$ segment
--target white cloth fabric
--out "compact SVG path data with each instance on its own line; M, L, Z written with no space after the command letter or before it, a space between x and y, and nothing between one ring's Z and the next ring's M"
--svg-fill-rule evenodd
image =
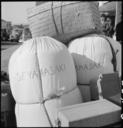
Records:
M51 127L51 126L48 119L46 114L44 110L43 104L39 104L41 103L37 104L27 104L29 105L23 104L24 105L20 104L16 104L15 109L16 119L17 123L17 127Z
M73 57L75 63L77 74L77 82L81 84L89 84L90 80L94 79L98 79L99 74L102 73L112 73L114 72L113 67L113 65L111 61L113 56L112 53L109 43L103 38L98 36L97 34L94 34L90 35L76 39L70 42L69 48L68 48Z

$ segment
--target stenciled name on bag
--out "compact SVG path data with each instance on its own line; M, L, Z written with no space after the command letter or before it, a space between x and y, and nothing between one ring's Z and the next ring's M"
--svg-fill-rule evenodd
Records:
M102 65L99 63L88 63L86 64L81 65L83 64L81 64L75 65L75 67L77 71L84 70L91 70L95 68L98 68L96 69L101 68Z
M14 75L15 79L19 81L26 79L33 79L36 78L34 77L39 78L41 74L41 78L42 77L49 75L55 75L56 73L60 73L65 71L66 67L66 65L64 64L60 64L58 65L46 67L41 67L39 71L38 69L36 70L37 69L33 70L26 71L18 72L15 74Z

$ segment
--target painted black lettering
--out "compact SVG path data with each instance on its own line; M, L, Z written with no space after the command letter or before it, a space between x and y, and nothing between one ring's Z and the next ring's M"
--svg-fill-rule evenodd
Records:
M27 72L27 76L31 79L32 78L32 74L29 70L29 72Z
M33 70L35 71L32 72L32 77L34 80L34 77L37 77L38 79L39 75L38 71Z
M77 71L84 70L91 70L95 68L100 68L101 67L100 63L97 63L93 62L95 63L90 63L82 65L75 65L75 67Z
M48 75L49 73L48 69L46 68L44 68L44 75Z
M59 72L63 72L65 69L65 65L63 64L56 66L56 71Z
M50 75L54 75L55 73L55 68L52 66L50 66Z
M23 78L24 74L24 72L20 73L17 73L16 76L18 81L19 81L23 80L24 76Z

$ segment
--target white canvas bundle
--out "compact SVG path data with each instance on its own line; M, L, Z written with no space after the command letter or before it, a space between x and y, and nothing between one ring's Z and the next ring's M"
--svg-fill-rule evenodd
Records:
M45 102L45 105L51 121L53 126L55 126L53 127L57 126L58 113L58 109L62 107L71 105L78 104L82 102L82 98L80 92L80 91L77 86L76 88L69 92L63 95L59 98L54 98L56 99L49 100Z
M47 98L53 95L56 95L62 92L67 92L71 90L72 89L77 87L76 77L76 73L73 60L72 57L65 46L65 45L59 42L52 38L48 37L41 37L32 39L29 40L24 42L22 46L14 52L10 59L9 66L10 85L11 87L12 93L14 97L17 104L25 104L25 108L24 109L28 108L28 104L37 104ZM74 103L78 103L82 102L82 100L78 100L78 97L80 97L80 93L77 92L73 94L74 98ZM31 116L29 121L25 120L24 124L21 121L21 125L27 125L31 120ZM22 117L16 116L18 121L21 118L23 121L24 115L20 116ZM69 103L73 103L73 99L72 96L68 99L72 102ZM22 112L23 114L23 110L19 112ZM37 119L38 115L35 119Z
M43 104L30 104L26 105L26 104L21 105L23 104L19 105L21 104L16 104L15 109L16 119L17 123L17 127L51 127L51 126L48 119L46 114L44 110Z
M66 92L77 86L76 83L76 73L74 64L73 59L69 52L68 51L67 47L63 44L57 41L52 38L48 38L44 37L46 38L40 38L43 39L39 42L41 43L37 43L37 53L39 64L40 69L42 86L43 90L43 94L44 98L46 98L50 95L57 93L57 92L62 90Z
M39 78L39 74L38 61L36 55L36 47L33 42L29 41L27 42L26 42L18 49L12 55L9 62L9 74L11 90L15 100L18 103L26 103L30 104L33 103L40 102L42 98L41 82Z
M113 65L111 61L113 56L112 53L109 43L104 38L100 37L96 34L92 34L81 38L76 39L71 42L69 46L69 50L73 57L75 63L77 74L77 82L80 84L89 84L90 80L95 79L97 79L100 73L112 73L114 72Z

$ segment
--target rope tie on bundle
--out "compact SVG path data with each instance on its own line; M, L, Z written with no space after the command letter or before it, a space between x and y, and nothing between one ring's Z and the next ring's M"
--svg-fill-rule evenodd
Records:
M70 92L71 92L77 88L77 86L76 86L70 90L65 92L64 90L66 89L61 89L55 93L51 94L47 97L43 98L41 98L39 102L29 103L24 103L16 101L16 103L25 105L38 104L44 104L46 101L54 99L59 98L64 95L69 93Z
M61 25L62 33L64 33L63 21L62 12L62 3L61 1L60 12L60 17Z
M55 28L57 35L60 35L60 33L57 26L55 19L54 11L53 6L53 2L52 0L51 6L52 18ZM61 1L60 12L60 21L61 29L62 33L64 33L63 20L62 9L63 5L62 7L62 3Z
M59 33L56 23L54 13L53 5L53 1L52 0L51 6L52 18L55 28L57 35L59 35Z
M98 35L101 37L105 39L106 39L110 46L112 54L113 55L112 62L114 69L115 72L117 72L116 68L117 66L116 54L119 52L117 49L116 53L112 45L107 37L103 35Z

